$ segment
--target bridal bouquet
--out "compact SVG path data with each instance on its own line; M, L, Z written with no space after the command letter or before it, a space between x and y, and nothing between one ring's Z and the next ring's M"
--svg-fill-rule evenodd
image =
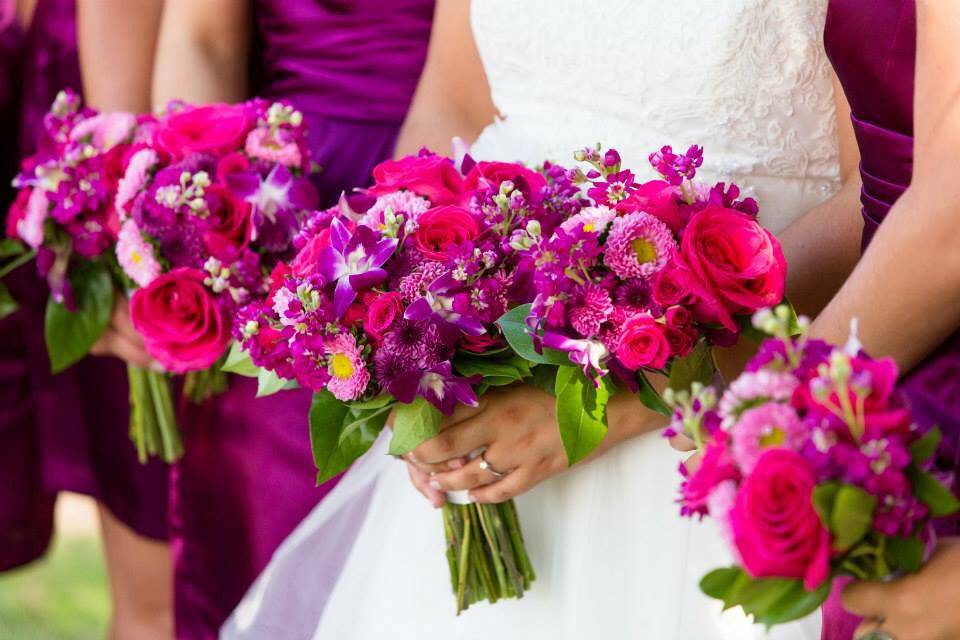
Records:
M295 241L300 250L291 263L277 266L268 298L241 308L236 333L255 365L261 367L261 385L278 387L271 378L291 380L316 392L309 421L320 482L338 474L370 447L393 412L391 454L404 455L439 432L441 417L452 413L457 403L475 405L485 389L533 379L530 363L512 353L496 321L514 306L532 301L532 264L515 241L517 230L552 229L563 217L569 193L540 174L516 164L464 162L460 171L450 159L426 153L382 164L374 171L375 183L364 198L343 199L339 207L313 215ZM459 612L478 601L522 596L534 578L513 503L479 505L451 496L443 511L452 581Z
M682 156L666 146L649 157L661 179L641 183L633 172L622 168L620 155L613 149L603 154L599 146L577 152L577 159L590 165L589 172L569 171L570 185L581 193L562 223L551 234L536 227L518 231L513 239L535 266L533 278L537 295L532 304L512 311L506 335L517 352L536 364L559 365L556 377L559 425L570 463L583 459L599 444L606 432L605 404L617 384L640 394L641 400L650 408L668 416L671 412L648 381L644 371L668 375L670 389L687 390L694 382L709 383L715 374L710 345L735 343L744 322L758 309L782 302L787 268L779 243L757 220L757 204L751 199L741 199L738 187L721 183L711 187L694 180L703 159L702 148L692 147ZM590 408L587 412L568 410L582 406Z
M711 387L698 386L690 393L668 394L676 408L671 431L687 433L703 444L699 468L685 474L680 501L683 515L714 517L733 550L739 565L714 571L701 580L702 591L729 606L738 606L768 627L801 618L816 610L830 593L832 579L843 574L872 581L919 569L933 541L931 519L955 513L960 504L930 471L940 437L937 430L923 432L912 422L910 413L896 389L897 367L891 359L874 360L863 352L854 335L844 349L801 336L793 338L788 310L760 311L754 320L759 328L777 337L764 343L756 357L720 397Z
M148 137L128 150L114 201L120 227L115 252L127 288L131 290L130 313L133 325L142 336L148 353L170 373L185 374L185 394L198 403L225 385L220 367L232 337L232 324L237 307L267 295L270 269L289 251L303 215L317 205L317 194L306 176L310 166L301 114L287 105L255 99L242 104L193 106L175 103L151 123ZM141 455L158 454L169 461L181 454L180 440L162 374L131 369L132 429Z

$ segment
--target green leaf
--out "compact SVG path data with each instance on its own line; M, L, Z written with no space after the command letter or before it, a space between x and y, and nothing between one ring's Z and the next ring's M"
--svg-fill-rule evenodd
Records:
M461 376L468 377L479 375L483 377L483 382L492 386L505 386L525 379L531 376L530 362L516 355L506 360L497 360L459 355L452 364Z
M825 526L829 527L835 506L836 497L841 485L839 481L833 481L820 484L815 487L812 498L814 507Z
M721 600L726 601L742 587L744 582L750 580L743 570L737 567L727 567L712 571L702 578L700 582L700 587L703 592L710 597Z
M888 562L894 571L904 571L912 573L918 571L923 563L925 548L924 543L917 537L904 538L897 536L886 538L885 550Z
M28 247L20 241L10 237L0 239L0 259L4 259L19 256L25 254L29 251Z
M955 513L960 507L960 503L952 493L931 474L917 469L909 469L908 474L915 496L930 508L931 514L935 517L943 517Z
M607 434L607 424L606 406L610 396L610 391L604 378L598 388L588 379L578 367L560 367L556 376L557 421L569 464L572 466L592 453Z
M71 285L78 309L73 313L65 306L49 299L45 316L45 335L52 373L58 373L86 356L95 342L99 339L109 322L114 301L114 288L108 269L100 262L83 262L76 267L71 277Z
M909 450L913 464L920 466L935 455L939 446L941 439L941 433L939 429L935 427L921 438L915 441L909 446Z
M711 350L705 340L700 340L695 346L691 352L685 357L674 361L671 366L668 386L675 391L689 390L694 382L699 382L708 386L712 381L715 370L712 357Z
M526 304L510 310L497 321L507 341L517 354L528 361L539 364L571 365L568 354L545 347L540 354L534 349L533 340L529 333L529 328L525 321L530 314L532 304Z
M831 585L829 579L814 592L806 591L801 580L776 578L752 579L739 566L714 570L700 581L701 590L710 597L723 601L726 609L739 606L759 623L768 627L803 618L812 613L823 603L829 594Z
M555 389L556 375L559 367L552 365L535 365L532 370L532 377L530 384L535 387L555 396Z
M829 528L834 535L834 549L838 551L845 551L850 548L863 538L870 529L878 499L861 488L850 485L841 485L838 490L835 497Z
M257 377L258 387L256 397L258 398L272 395L284 390L292 389L298 386L296 382L287 380L279 377L275 372L264 369L259 369Z
M666 417L670 418L673 413L670 407L665 403L660 395L657 391L651 384L643 371L639 371L637 377L639 385L638 397L642 404L649 409Z
M344 471L370 448L382 430L390 411L367 410L350 407L337 399L326 389L314 395L309 415L310 435L315 464L318 470L317 484L323 483Z
M441 417L439 410L421 396L417 396L411 404L399 404L395 410L393 426L393 434L389 447L389 453L396 456L405 455L424 442L436 436L439 432Z
M20 306L4 283L0 282L0 320L15 312L20 308Z
M225 372L231 373L245 377L259 378L261 369L251 361L250 354L245 351L240 343L235 341L232 344L226 360L220 369Z
M383 394L363 402L355 402L350 404L351 409L358 410L374 410L383 408L395 402L395 399L389 394Z

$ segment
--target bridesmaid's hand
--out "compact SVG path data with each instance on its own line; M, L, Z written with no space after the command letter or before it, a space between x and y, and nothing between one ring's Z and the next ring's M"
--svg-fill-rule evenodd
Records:
M843 606L852 613L867 619L857 630L855 638L864 637L876 629L881 629L897 640L946 640L960 637L960 609L956 606L960 598L960 538L949 538L941 540L927 565L918 573L888 583L872 582L859 582L848 586L843 595Z
M127 299L121 295L115 295L114 304L109 324L97 342L92 346L91 351L92 355L114 357L141 368L147 369L162 370L157 362L150 357L145 348L142 338L134 328L129 313L129 307Z
M441 434L415 448L409 459L416 466L417 472L411 471L411 480L433 504L436 493L457 490L469 490L471 498L478 503L499 503L524 493L541 482L567 469L567 458L557 427L554 398L546 392L523 385L491 391L480 398L478 407L458 406L452 417L443 420ZM468 459L469 454L486 446L482 457ZM430 474L426 487L431 493L423 489L424 474ZM483 459L489 464L489 469L482 468Z

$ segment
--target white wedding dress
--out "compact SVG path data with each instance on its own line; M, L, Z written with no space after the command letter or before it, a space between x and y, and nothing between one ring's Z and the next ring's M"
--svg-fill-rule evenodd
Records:
M732 562L713 525L679 518L676 500L679 458L657 432L624 443L606 455L545 482L517 500L524 533L539 578L523 600L477 605L455 618L446 562L441 518L410 485L404 465L386 456L382 440L355 467L284 545L223 630L225 640L269 639L274 640L580 640L584 638L671 640L746 640L766 636L738 611L726 612L699 592L698 580L709 570ZM706 149L702 178L737 182L760 202L763 221L776 231L835 192L838 185L838 161L831 75L821 42L826 0L473 0L471 23L501 119L486 129L472 147L474 157L536 163L548 157L571 165L573 150L597 142L618 148L626 164L645 176L647 154L666 143L680 149L699 143ZM774 630L769 637L785 640L818 640L820 622L818 616Z

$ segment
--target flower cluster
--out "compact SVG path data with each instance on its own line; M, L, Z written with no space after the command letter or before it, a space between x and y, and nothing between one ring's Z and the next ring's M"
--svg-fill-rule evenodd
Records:
M143 127L148 118L138 118L128 113L101 114L83 107L78 96L70 91L61 91L44 120L44 127L37 152L23 161L21 171L13 183L20 190L7 218L7 235L21 240L37 253L37 264L42 276L48 280L54 299L75 308L68 272L77 259L86 260L100 257L115 244L119 231L119 219L114 208L118 180L123 170L124 159L143 134Z
M317 205L317 195L306 175L310 168L301 114L288 105L255 99L242 104L193 106L173 102L165 113L145 125L145 132L126 150L113 204L119 228L115 255L125 275L138 287L131 301L131 316L136 328L143 334L148 351L169 370L178 373L208 368L221 356L231 337L232 319L236 308L268 293L269 270L290 252L302 218Z
M554 228L564 215L567 183L550 178L517 164L464 161L460 169L449 159L424 151L418 155L383 163L374 170L375 182L364 198L343 199L336 208L312 215L295 241L300 250L293 260L276 268L269 297L242 308L236 331L255 364L317 391L325 389L344 402L387 393L403 404L420 396L448 415L457 402L474 403L476 377L461 374L453 358L459 353L482 354L506 347L493 324L509 309L532 300L532 264L513 240L518 229Z
M698 386L688 393L666 394L676 408L670 433L685 432L701 445L702 456L695 472L681 467L684 477L680 501L683 515L714 517L731 544L746 576L752 580L793 579L804 588L797 593L814 605L828 594L830 578L840 574L880 580L896 570L917 570L931 535L931 517L946 515L959 506L954 497L925 470L937 447L938 432L922 433L913 422L904 400L896 391L897 367L891 359L873 359L863 352L855 337L842 349L803 336L790 338L790 315L785 306L756 313L756 327L777 337L764 343L743 374L720 396L711 388ZM760 585L755 600L740 602L739 595L721 588L708 594L742 606L761 621L784 622L760 600L767 591ZM800 606L794 612L802 616L808 609ZM799 603L790 601L780 603L785 607Z
M786 264L776 239L756 221L757 207L753 199L740 200L738 187L719 184L711 188L693 180L702 161L702 149L694 146L680 156L667 146L649 157L662 179L640 183L632 171L622 168L620 155L614 149L602 154L599 146L578 151L576 160L590 164L589 172L567 171L568 180L580 193L571 197L574 207L552 234L534 226L517 232L513 240L533 264L536 296L528 322L543 346L565 352L594 380L608 372L630 387L636 386L636 373L641 370L667 371L673 359L686 357L702 339L716 344L734 340L739 329L737 319L783 300Z

